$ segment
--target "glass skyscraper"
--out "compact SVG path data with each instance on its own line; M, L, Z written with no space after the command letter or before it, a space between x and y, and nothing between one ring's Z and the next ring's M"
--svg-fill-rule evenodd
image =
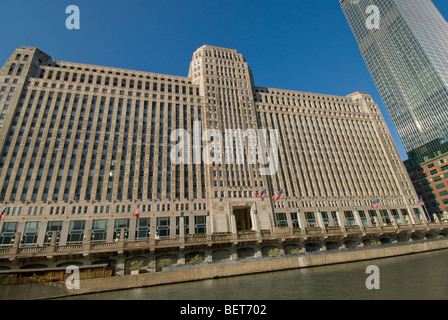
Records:
M436 139L448 137L448 24L430 0L340 0L342 9L357 41L361 53L387 109L399 136L407 152L419 147ZM374 22L380 22L375 27Z

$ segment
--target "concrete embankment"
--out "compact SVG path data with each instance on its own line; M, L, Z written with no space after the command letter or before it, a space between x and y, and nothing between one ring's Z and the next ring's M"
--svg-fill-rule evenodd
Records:
M448 249L448 240L438 240L416 243L409 243L401 245L386 247L373 247L369 249L313 255L298 255L294 257L288 257L275 259L254 261L226 264L214 264L200 267L134 275L119 276L107 278L84 280L80 280L80 289L67 289L64 283L56 283L20 285L0 285L0 299L7 300L19 299L18 300L46 299L92 293L159 285L242 275L291 269L311 267L391 257L444 249Z

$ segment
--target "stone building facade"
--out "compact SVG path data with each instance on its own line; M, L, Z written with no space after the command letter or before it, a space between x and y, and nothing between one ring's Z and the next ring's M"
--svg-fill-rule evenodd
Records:
M57 246L110 243L123 239L127 241L166 240L192 235L215 235L251 231L260 233L281 229L354 225L369 227L380 225L412 225L426 222L415 191L378 107L368 94L359 91L344 97L256 86L253 75L244 56L235 50L205 45L194 52L187 77L160 74L54 60L38 48L22 47L15 50L0 71L0 201L4 219L0 227L0 246L44 247L54 241ZM284 194L276 202L271 198L281 190ZM379 199L380 207L372 207L372 201ZM266 198L256 196L265 190Z

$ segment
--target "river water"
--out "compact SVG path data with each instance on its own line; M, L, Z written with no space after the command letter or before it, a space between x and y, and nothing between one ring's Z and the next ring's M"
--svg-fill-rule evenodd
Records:
M66 299L127 300L228 300L342 300L348 299L361 300L382 300L386 299L403 300L415 299L420 300L448 300L448 249L438 251L381 259L327 266L282 271L228 278L224 278L125 290L70 297ZM377 281L380 289L367 289L366 280L371 274L366 272L366 268L371 265L377 266L379 271Z

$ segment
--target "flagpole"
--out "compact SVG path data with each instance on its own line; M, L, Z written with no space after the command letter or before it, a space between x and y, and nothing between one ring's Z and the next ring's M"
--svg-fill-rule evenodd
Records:
M425 214L427 218L427 222L430 222L431 220L429 213L424 202L423 201L423 206L425 213Z
M272 196L269 195L270 203L271 201L271 206L273 211L272 213L274 224L273 228L277 226L277 224L275 212L275 205Z

